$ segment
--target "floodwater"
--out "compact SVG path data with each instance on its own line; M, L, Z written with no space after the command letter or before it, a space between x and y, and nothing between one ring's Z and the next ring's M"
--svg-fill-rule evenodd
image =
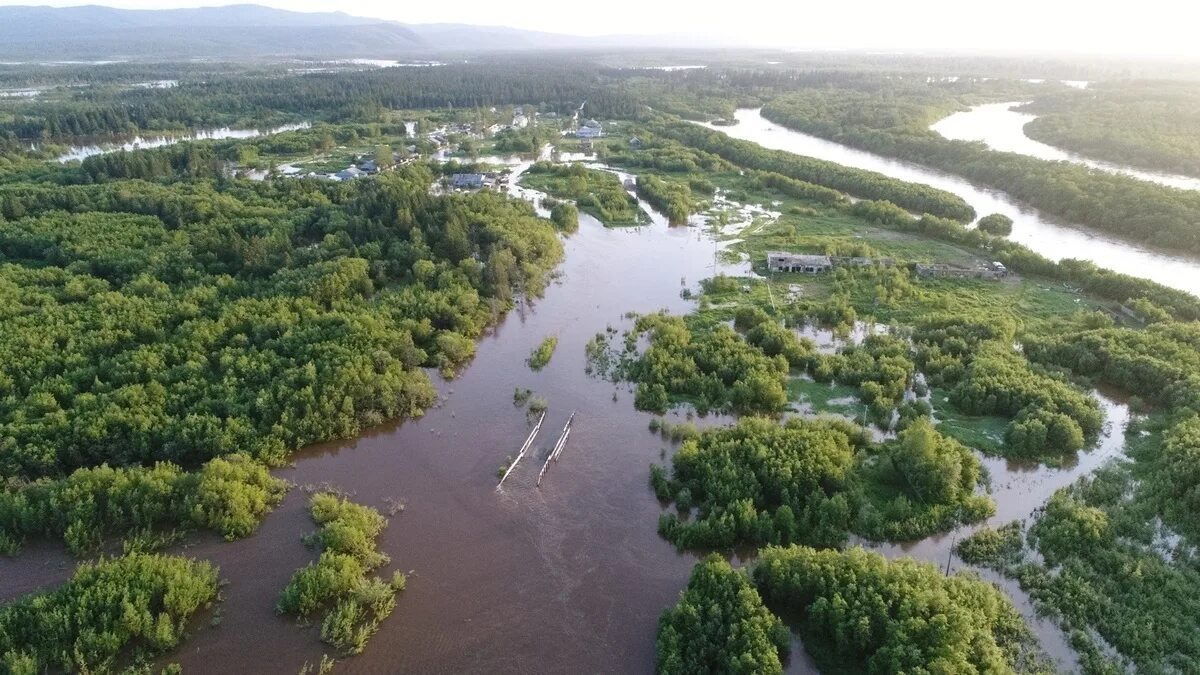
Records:
M307 122L283 125L266 130L250 129L236 129L227 127L194 131L178 135L166 136L135 136L126 140L116 141L101 141L70 146L67 152L57 157L56 161L64 163L106 153L162 147L185 141L201 140L244 139L307 128L312 125Z
M626 311L689 310L679 291L718 271L746 273L747 267L716 265L717 245L698 228L670 228L658 214L650 226L609 229L581 212L579 231L566 239L561 276L533 306L512 311L480 344L473 364L454 381L438 383L446 401L419 420L373 429L356 440L314 446L296 456L295 466L277 474L300 485L326 484L347 490L357 501L386 510L388 498L406 504L380 538L380 548L394 559L392 568L412 572L395 610L363 654L339 664L338 672L643 673L652 671L656 620L683 588L697 555L678 552L655 532L660 508L648 486L648 465L660 461L664 442L646 429L651 416L634 411L629 390L585 375L585 344L608 324L624 328ZM312 529L299 488L266 520L257 535L231 543L205 539L184 552L219 563L226 585L218 628L199 627L172 659L189 672L297 672L302 662L317 662L324 651L315 627L302 630L291 618L275 617L273 605L292 572L315 557L299 540ZM519 446L531 428L523 411L512 404L514 387L529 388L549 401L549 413L531 451L497 493L495 471ZM69 572L30 553L14 559L0 559L0 578L23 578L22 590L60 581ZM570 412L578 410L568 444L539 487L534 486L539 469ZM550 334L559 337L558 348L546 368L535 374L523 364L533 348ZM792 672L814 673L801 650L792 658Z
M930 126L932 130L951 140L980 141L993 150L1022 154L1050 161L1066 161L1109 173L1125 175L1142 180L1180 189L1200 190L1200 178L1182 175L1146 170L1093 159L1031 139L1025 134L1024 126L1038 116L1012 109L1023 104L1019 101L975 106L966 111L955 112Z
M1031 524L1034 513L1057 491L1092 473L1110 461L1124 456L1125 430L1131 414L1127 403L1112 393L1093 389L1092 393L1100 403L1106 420L1103 432L1094 447L1067 459L1059 467L1048 467L1035 462L1007 460L1003 458L981 456L982 463L990 478L990 493L996 503L996 513L984 522L959 528L914 542L880 545L858 542L889 557L912 556L951 570L968 569L1003 588L1037 634L1049 656L1054 659L1059 671L1078 671L1076 657L1067 637L1053 621L1037 615L1029 597L1014 580L1005 578L991 571L967 565L951 553L954 543L968 536L986 524L994 528L1015 520Z
M909 162L888 158L786 128L762 117L759 109L747 109L736 111L737 124L732 126L709 127L734 137L755 142L765 147L828 160L845 165L874 171L902 180L924 184L956 194L973 206L980 217L993 213L1001 213L1013 219L1013 232L1010 238L1051 259L1075 258L1089 260L1104 268L1153 280L1159 283L1200 295L1200 260L1160 252L1101 233L1059 221L1019 203L1004 192L975 186L964 178Z
M299 539L314 528L305 509L308 490L332 486L386 513L390 504L404 504L378 542L396 569L410 573L408 587L363 654L340 662L337 672L644 673L653 670L656 619L678 596L698 555L678 552L655 532L660 509L648 486L647 465L665 460L664 441L646 429L652 416L633 410L631 389L585 375L585 343L608 326L629 328L625 312L688 311L692 305L679 292L716 273L747 274L746 263L721 264L718 245L703 227L669 227L659 213L648 226L610 229L581 212L579 231L565 239L566 256L558 277L542 298L513 311L479 342L476 360L454 381L435 380L444 401L419 420L376 427L355 440L316 445L296 454L294 465L276 473L298 485L252 537L229 543L207 536L175 550L217 563L226 582L217 626L198 626L180 650L168 657L189 672L296 672L303 662L316 663L327 649L318 641L318 626L301 627L272 611L279 592L295 570L316 557ZM1051 493L1120 447L1115 432L1101 449L1083 456L1071 470L1026 469L989 461L1000 509L996 522L1025 516ZM36 542L22 557L0 559L6 598L63 580L71 570L60 546ZM550 403L545 423L529 454L497 492L496 470L523 442L532 424L512 401L514 388L529 388ZM889 555L912 555L936 562L943 560L949 545L945 537L880 549ZM571 412L577 411L568 445L536 488L537 473ZM544 370L534 373L523 364L534 347L550 334L558 337L558 349ZM794 638L790 673L816 673L812 661ZM1064 660L1056 627L1037 625L1049 651ZM536 200L540 194L513 186L512 193ZM727 423L729 419L707 418L701 424ZM1028 600L1010 588L1019 607ZM1116 430L1122 417L1109 410Z

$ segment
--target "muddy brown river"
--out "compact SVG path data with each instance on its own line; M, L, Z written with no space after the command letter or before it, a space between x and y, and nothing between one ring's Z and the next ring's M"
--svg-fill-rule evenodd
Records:
M208 536L175 551L217 563L225 582L218 626L201 625L168 661L180 662L188 673L294 673L329 650L319 642L316 626L302 627L273 611L276 598L295 570L316 557L299 539L314 528L306 512L307 487L333 486L384 512L393 499L406 505L380 537L380 548L392 557L392 568L411 573L395 611L361 655L339 662L337 673L647 673L653 670L655 627L660 612L676 600L698 555L678 552L655 533L660 507L648 487L648 465L661 461L665 443L646 429L651 416L634 411L630 389L586 375L585 343L608 325L626 329L625 312L688 311L692 306L679 293L716 272L747 273L747 265L719 264L716 243L698 227L669 227L657 213L648 227L610 229L581 213L579 231L566 239L566 259L543 298L511 312L479 345L475 360L455 381L437 381L445 401L421 419L372 429L356 440L314 446L296 454L294 466L276 472L299 485L251 538L229 543ZM1031 468L988 459L998 506L995 523L1026 517L1054 491L1120 451L1125 406L1105 398L1113 428L1101 447L1064 469ZM64 580L74 564L58 545L33 541L20 557L0 559L0 602ZM497 492L495 470L522 444L532 425L512 399L516 387L529 388L550 402L545 424L530 453ZM911 555L945 565L951 539L949 535L880 550L889 555ZM566 449L536 488L537 472L571 411L578 411ZM1058 629L1041 621L1034 628L1063 668L1072 669L1074 660ZM523 363L541 339L557 335L558 347L547 368L535 374ZM795 639L789 673L817 672ZM1032 618L1032 610L1019 590L1006 583L1018 606Z

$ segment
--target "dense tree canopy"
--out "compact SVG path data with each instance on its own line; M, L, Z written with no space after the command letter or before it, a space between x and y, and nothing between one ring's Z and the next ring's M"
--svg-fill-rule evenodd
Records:
M284 481L271 477L265 467L241 454L210 460L197 471L188 472L166 461L153 466L113 468L107 465L80 469L60 480L43 479L19 489L0 492L0 551L14 552L25 537L39 535L63 537L71 550L79 555L98 549L108 535L129 536L172 527L213 529L229 539L250 535L269 510L279 503L287 487Z
M673 458L670 476L659 467L652 468L651 483L659 499L676 504L684 517L665 512L659 520L660 533L681 548L726 547L741 543L772 544L797 542L821 546L839 545L851 530L873 539L907 540L989 516L994 506L988 497L974 493L981 476L977 458L962 445L941 435L925 419L901 433L897 441L878 447L864 431L842 420L792 418L782 425L760 418L744 418L732 427L709 429L685 441ZM686 515L695 507L694 518Z
M170 190L136 182L81 188L67 194L17 185L0 194L5 212L22 211L21 217L0 222L0 288L5 314L0 331L0 474L30 478L57 476L97 464L144 465L167 460L189 467L236 451L275 461L291 449L316 441L354 435L361 427L394 417L419 415L435 394L420 366L436 366L451 374L473 355L472 342L516 292L538 293L562 250L550 224L535 217L530 206L493 194L429 197L430 174L418 166L346 187L296 180L264 184L184 183ZM93 211L72 215L59 210L72 202Z
M1040 115L1025 126L1025 133L1032 138L1088 156L1116 163L1196 176L1200 176L1200 93L1192 83L1160 81L1095 82L1083 91L1072 90L1039 97L1023 109Z
M764 549L753 571L754 581L769 606L798 619L808 652L825 668L840 672L887 673L959 673L1050 672L1034 658L1036 642L1024 621L1000 590L970 575L945 576L933 565L908 559L890 560L857 547L842 551L793 547Z
M782 674L781 656L788 653L790 633L775 616L763 606L761 598L743 571L733 569L722 557L711 555L694 567L689 582L678 603L664 612L659 621L657 642L656 671L662 675L723 674Z

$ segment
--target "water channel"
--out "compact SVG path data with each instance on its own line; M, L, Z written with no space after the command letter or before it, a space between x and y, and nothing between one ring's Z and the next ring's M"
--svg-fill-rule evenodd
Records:
M226 127L193 131L176 135L144 136L136 136L122 140L102 139L71 145L66 152L56 158L58 162L63 163L75 160L82 160L88 157L112 152L127 151L162 147L185 141L203 140L244 139L307 128L312 125L307 122L283 125L268 129L237 129Z
M710 127L734 137L755 142L765 147L823 159L845 165L874 171L906 181L921 183L956 194L966 200L980 216L999 212L1014 220L1012 239L1051 259L1075 258L1089 260L1104 268L1148 279L1196 294L1200 294L1200 260L1157 251L1079 226L1058 221L1018 202L1004 192L976 186L964 178L912 163L885 157L785 128L762 117L759 110L746 108L736 111L737 124L732 126Z
M1023 103L1019 101L980 105L945 117L929 128L950 140L981 141L993 150L1017 153L1051 161L1066 161L1109 173L1121 174L1175 188L1194 190L1200 190L1200 178L1136 168L1093 159L1034 140L1026 135L1023 127L1038 116L1014 109Z
M639 228L608 228L581 212L579 231L565 239L566 258L544 297L515 309L480 341L474 363L452 382L435 379L444 401L419 420L374 428L355 440L317 445L296 454L294 465L277 473L298 486L252 537L230 543L203 536L176 551L218 563L225 581L219 626L199 628L170 659L198 672L294 672L306 661L316 663L324 651L315 627L302 627L273 611L277 596L294 571L315 558L299 539L313 528L305 507L309 489L331 485L382 511L397 501L405 505L381 537L380 548L411 578L394 611L363 654L338 664L339 673L445 672L644 673L653 669L656 618L678 597L697 555L678 552L655 533L660 507L647 486L647 465L662 461L664 442L646 429L651 416L633 410L631 390L586 375L585 343L608 325L627 328L626 312L689 311L692 306L679 292L718 272L748 274L748 264L720 262L719 244L700 227L669 227L664 218L644 205L654 222ZM986 460L999 508L994 523L1025 518L1053 492L1121 451L1125 406L1102 396L1111 426L1101 446L1064 468L1053 469ZM19 558L0 558L1 601L66 579L73 565L60 546L37 541ZM546 423L529 456L497 492L495 471L527 435L530 423L511 395L516 387L529 388L550 402ZM1027 598L1011 584L1003 584L1030 619L1047 650L1066 669L1073 669L1073 656L1056 626L1035 619ZM943 565L958 533L904 545L877 547L888 556L910 555ZM568 446L538 489L537 471L571 411L578 411ZM549 334L559 337L557 352L544 370L534 373L523 364L533 347ZM816 673L801 644L795 641L789 673ZM511 193L536 201L540 194L516 186ZM764 128L762 136L780 138L779 131ZM740 131L751 129L742 110ZM703 424L727 423L729 419L709 418Z

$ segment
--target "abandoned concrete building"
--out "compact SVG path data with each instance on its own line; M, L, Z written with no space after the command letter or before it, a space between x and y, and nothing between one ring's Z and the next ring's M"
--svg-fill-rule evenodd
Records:
M796 254L781 252L767 252L767 259L768 269L773 272L799 272L813 274L823 273L828 271L834 266L829 256L819 255Z

